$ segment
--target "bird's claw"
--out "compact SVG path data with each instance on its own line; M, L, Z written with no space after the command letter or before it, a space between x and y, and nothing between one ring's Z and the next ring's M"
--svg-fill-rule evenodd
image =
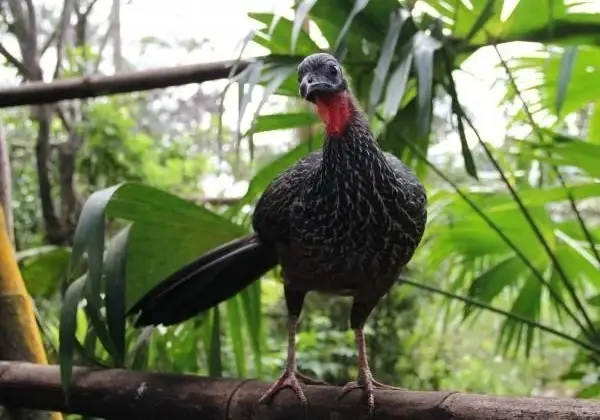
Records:
M290 370L285 370L277 381L260 397L259 402L260 404L265 403L269 404L277 393L284 388L288 387L292 389L298 397L303 406L307 404L307 399L301 386L300 385L298 378L305 380L310 380L315 381L310 378L297 372Z
M370 416L374 414L375 399L374 390L377 389L402 390L407 390L404 388L400 388L387 385L375 380L369 375L359 377L358 381L352 381L348 383L343 387L338 399L343 398L348 393L355 389L362 388L366 395L367 403Z

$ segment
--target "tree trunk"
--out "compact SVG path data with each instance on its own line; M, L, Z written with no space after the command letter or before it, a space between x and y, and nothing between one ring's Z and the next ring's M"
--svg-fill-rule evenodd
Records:
M46 239L50 244L59 245L64 245L66 242L60 220L57 215L52 196L52 189L50 177L50 145L51 123L51 111L49 106L46 105L33 108L34 118L38 124L38 135L35 149L39 194L46 233Z

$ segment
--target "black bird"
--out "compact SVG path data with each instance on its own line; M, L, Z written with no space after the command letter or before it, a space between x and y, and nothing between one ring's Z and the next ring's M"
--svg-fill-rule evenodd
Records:
M284 370L277 382L261 397L260 402L270 400L282 387L291 387L305 405L306 398L298 380L307 383L320 383L296 371L295 336L305 296L309 291L351 296L353 300L349 325L354 329L358 351L359 373L357 380L346 385L341 395L355 388L364 388L370 411L374 412L374 388L394 388L375 381L368 365L363 328L369 314L397 280L399 273L412 257L423 236L427 218L427 198L424 188L414 173L393 155L381 150L377 144L366 117L349 88L338 61L328 53L316 53L305 58L298 66L299 95L315 105L326 131L323 149L306 156L274 179L261 196L254 211L252 223L254 233L216 248L176 272L147 293L128 313L140 313L135 326L179 323L233 296L280 263L284 280L284 292L289 318L289 339L287 359Z

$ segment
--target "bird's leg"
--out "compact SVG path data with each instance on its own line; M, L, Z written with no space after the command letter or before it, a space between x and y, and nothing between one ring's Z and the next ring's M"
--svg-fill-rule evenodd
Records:
M316 380L297 372L296 353L296 333L300 315L304 299L306 293L302 292L290 291L287 287L284 291L289 315L288 342L287 357L284 370L279 378L266 392L259 400L259 403L270 402L278 391L286 387L290 387L296 394L304 406L307 400L299 381L308 384L318 385L319 384L326 384L325 382Z
M366 395L369 412L373 416L375 399L374 394L374 389L381 389L404 390L403 388L399 388L384 384L374 379L370 369L366 350L366 346L363 328L364 328L364 323L372 308L368 308L368 306L354 301L351 313L351 327L354 329L356 344L358 351L359 372L357 380L347 383L341 391L340 398L355 389L362 388Z

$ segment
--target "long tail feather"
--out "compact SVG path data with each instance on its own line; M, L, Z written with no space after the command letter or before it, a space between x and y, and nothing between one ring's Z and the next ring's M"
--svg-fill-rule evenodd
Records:
M252 234L227 243L204 254L197 259L178 270L148 292L128 311L129 315L140 312L135 322L136 327L161 324L170 325L179 323L230 298L244 289L278 264L275 249L264 244L256 235Z

